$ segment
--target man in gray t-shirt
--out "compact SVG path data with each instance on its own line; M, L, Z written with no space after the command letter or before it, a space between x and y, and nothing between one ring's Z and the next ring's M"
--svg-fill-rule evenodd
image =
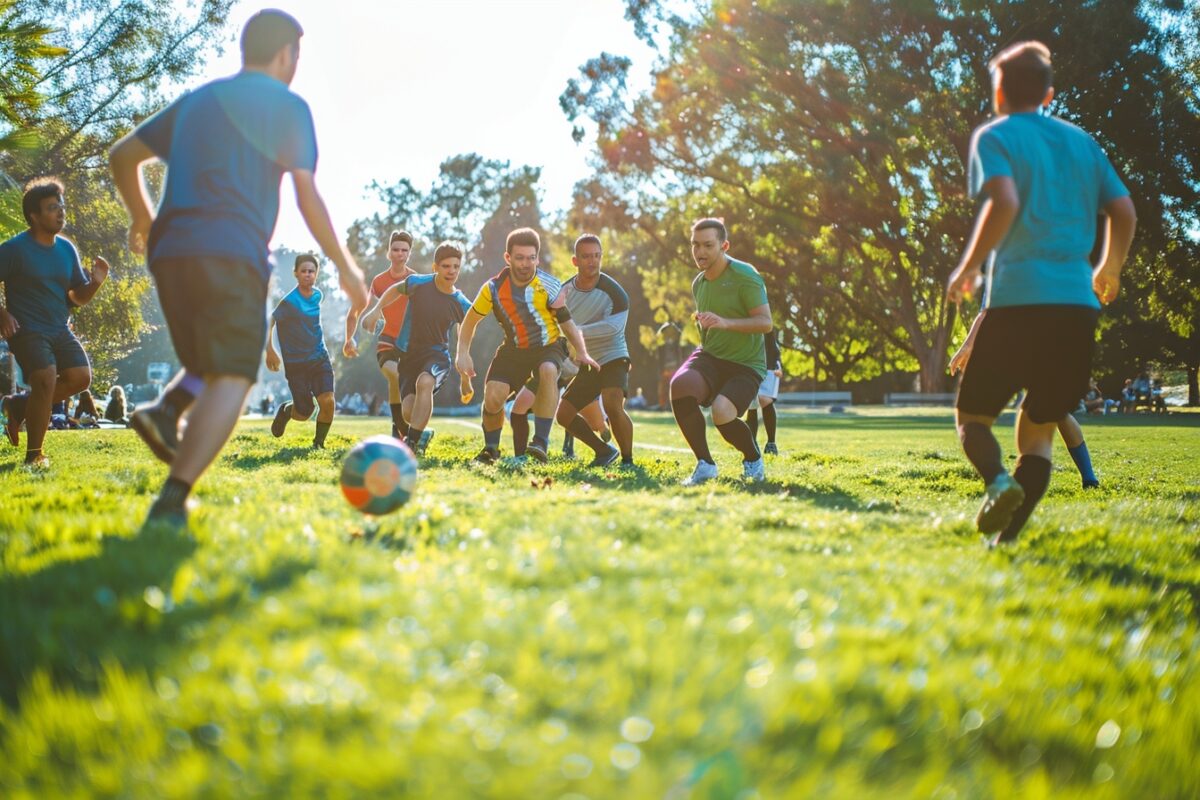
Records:
M572 261L578 273L564 284L567 307L583 336L590 354L600 366L599 370L584 366L569 385L560 401L556 417L560 425L596 452L590 466L609 466L620 456L623 466L632 464L633 426L624 406L628 391L629 355L625 334L629 305L628 293L612 278L601 272L602 248L599 238L591 234L585 234L576 239ZM603 442L578 413L593 401L600 398L619 449Z

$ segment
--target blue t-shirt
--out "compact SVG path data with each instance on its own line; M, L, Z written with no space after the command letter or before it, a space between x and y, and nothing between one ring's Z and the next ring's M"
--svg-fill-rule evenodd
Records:
M314 288L311 296L305 298L297 286L281 300L272 313L278 331L282 360L287 364L302 364L328 358L320 318L320 304L323 296L319 289Z
M138 126L137 135L168 167L163 198L150 234L149 257L152 264L156 259L201 256L227 258L256 265L265 279L269 276L268 247L278 216L280 182L285 171L316 169L317 149L312 117L308 105L281 82L260 72L248 71L210 83L182 97Z
M419 274L410 276L398 284L400 292L409 298L406 312L396 344L399 349L408 352L432 348L448 351L449 332L454 325L462 322L472 303L458 288L446 294L436 287L434 274Z
M0 244L0 283L4 283L7 309L16 319L22 331L55 334L66 328L71 304L68 291L86 285L89 281L82 268L77 250L71 242L58 235L49 247L38 242L27 230Z
M987 181L1004 175L1014 180L1021 206L1010 230L992 256L985 306L990 308L1007 306L1061 304L1100 307L1092 287L1093 266L1089 260L1097 230L1097 217L1104 205L1129 193L1095 140L1073 124L1034 112L1004 116L977 129L972 138L969 161L969 192L976 198Z

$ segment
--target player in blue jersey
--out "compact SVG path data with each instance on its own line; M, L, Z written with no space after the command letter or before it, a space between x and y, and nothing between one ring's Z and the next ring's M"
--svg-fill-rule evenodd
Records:
M443 384L451 369L449 335L454 326L462 322L472 303L455 285L460 273L464 251L461 244L447 241L439 244L434 253L434 273L412 275L388 288L365 315L363 325L369 329L378 324L388 306L406 298L407 307L402 326L397 336L397 345L405 354L400 375L400 391L404 416L409 429L404 441L419 455L423 455L430 437L424 437L433 409L433 397Z
M1049 484L1054 429L1087 391L1095 329L1101 304L1115 300L1137 219L1129 194L1098 144L1079 128L1042 112L1053 99L1051 52L1038 42L1022 42L1006 49L990 62L996 118L975 131L969 147L969 190L983 201L969 242L948 283L947 300L958 303L980 283L984 262L990 258L983 315L956 399L956 424L965 453L987 489L975 523L992 546L1014 541ZM1017 421L1016 440L1019 457L1012 476L1006 470L991 426L1015 393L1026 390ZM1096 268L1088 261L1096 234L1097 214L1104 214L1106 243Z
M270 430L275 437L283 436L289 419L307 420L313 415L315 398L317 410L316 429L312 445L314 449L322 449L335 414L334 377L332 365L324 341L320 315L320 305L324 295L316 286L319 267L317 256L313 254L300 254L295 260L293 270L298 285L282 299L271 314L266 340L266 367L277 373L282 363L292 399L279 405ZM277 329L282 359L272 343L272 333Z
M85 351L69 327L70 308L87 304L108 277L109 265L103 258L95 257L90 274L82 268L76 247L60 234L66 223L64 188L53 179L42 179L31 182L23 194L22 211L30 228L0 244L0 284L4 284L7 308L0 306L0 338L6 339L30 387L30 392L2 398L6 433L13 446L19 445L19 429L23 421L27 431L26 466L35 469L49 468L49 459L41 452L53 405L88 388L92 373Z
M312 116L306 103L288 89L297 69L302 29L294 17L277 10L264 10L251 17L241 33L242 70L232 77L216 80L188 93L141 124L112 148L111 165L116 188L131 216L129 246L136 253L146 252L172 341L183 368L153 405L134 411L130 423L158 457L170 464L170 474L150 512L150 519L178 526L186 525L186 501L193 486L222 449L237 422L260 366L267 328L265 309L269 272L268 247L278 215L280 183L285 172L292 176L299 208L311 233L335 266L353 309L366 306L366 291L362 273L337 236L315 182L317 149ZM141 166L155 157L168 163L158 214L152 213ZM187 431L179 438L179 420L188 411Z

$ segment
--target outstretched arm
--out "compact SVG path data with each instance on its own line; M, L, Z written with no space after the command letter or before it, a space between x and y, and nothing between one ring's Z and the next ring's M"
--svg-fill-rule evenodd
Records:
M145 254L150 229L153 218L149 197L142 174L142 165L157 156L137 135L135 130L118 141L110 150L110 168L119 197L130 215L131 221L128 236L128 248L135 254Z
M470 347L478 324L485 318L473 309L468 311L460 326L456 351L455 365L458 372L468 380L475 377L475 372L472 359L470 355Z

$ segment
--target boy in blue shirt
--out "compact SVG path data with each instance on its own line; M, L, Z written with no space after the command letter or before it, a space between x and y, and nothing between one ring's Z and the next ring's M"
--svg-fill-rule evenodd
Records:
M956 399L956 425L966 455L985 483L986 494L975 522L993 545L1014 541L1048 486L1054 433L1058 423L1087 391L1094 334L1100 306L1115 299L1136 223L1132 201L1106 156L1091 137L1073 125L1041 113L1053 97L1050 51L1039 42L1022 42L1005 50L991 62L996 119L976 129L970 145L969 192L984 199L970 241L948 284L947 300L958 304L980 282L984 261L991 255L983 317ZM1019 460L1012 476L1004 470L1000 448L990 428L1014 394L1026 390L1015 429ZM1098 213L1106 216L1104 253L1094 270L1090 262Z
M292 399L278 406L271 428L272 435L282 437L289 419L306 420L313 415L315 399L318 409L313 449L322 449L334 417L335 409L333 368L324 341L320 318L320 305L324 294L315 286L319 268L316 255L303 254L296 257L293 269L298 285L282 299L272 313L267 332L266 367L276 373L282 363ZM275 350L272 340L272 332L277 329L282 356Z
M114 146L110 158L115 185L131 216L129 243L135 253L146 253L172 339L183 368L153 405L136 410L130 423L158 457L171 465L170 474L150 512L150 518L179 526L186 524L185 503L192 487L220 451L235 426L258 371L268 326L264 314L269 273L268 246L277 217L282 174L291 173L300 211L316 241L338 269L342 289L349 295L352 308L365 307L366 293L361 270L338 239L313 177L318 153L308 104L287 89L296 72L302 28L294 18L278 10L263 10L249 19L241 35L243 71L188 93L146 121ZM169 164L158 215L152 214L141 172L141 164L156 157ZM180 416L190 409L185 436L177 436Z
M49 468L49 460L41 451L54 403L64 401L90 386L91 372L87 355L69 327L69 309L87 304L107 278L110 266L102 257L95 257L90 275L83 270L77 250L70 241L59 235L65 225L64 187L53 179L39 179L28 185L24 193L22 207L29 229L0 244L0 281L5 287L7 309L0 306L0 338L6 339L25 376L31 392L3 398L2 405L6 420L5 431L12 445L18 446L20 425L24 421L28 435L25 466L38 469Z

